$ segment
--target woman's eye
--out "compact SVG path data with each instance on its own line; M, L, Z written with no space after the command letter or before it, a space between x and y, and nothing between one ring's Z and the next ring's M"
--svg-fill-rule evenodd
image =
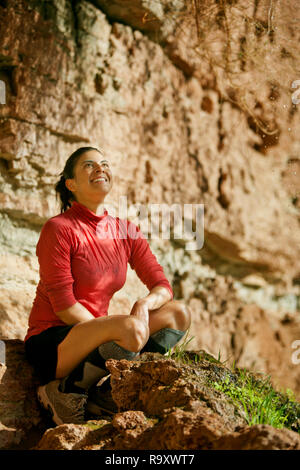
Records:
M85 167L90 167L90 166L94 167L94 163L90 162L89 162L85 164ZM109 168L109 164L107 163L102 163L101 166L105 166L105 167Z

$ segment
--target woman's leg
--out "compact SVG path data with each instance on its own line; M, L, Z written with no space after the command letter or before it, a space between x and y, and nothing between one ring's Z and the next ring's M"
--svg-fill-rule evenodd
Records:
M177 332L173 341L178 342L190 325L191 315L189 308L184 303L177 300L171 300L158 309L149 311L149 325L146 326L141 320L136 317L128 315L113 315L109 317L103 317L76 324L71 330L65 338L59 345L57 351L57 359L56 378L62 378L67 376L72 371L91 353L95 358L91 358L91 362L102 369L102 361L98 353L105 360L109 357L110 349L114 350L116 358L119 351L115 350L120 346L127 352L139 352L146 344L150 336L164 329L166 336L166 345L170 340L170 333ZM162 334L160 334L160 341L163 345L164 343ZM102 349L99 352L97 348Z
M184 331L188 329L190 325L191 321L191 312L190 308L186 306L184 302L177 300L171 300L158 309L149 310L149 335L152 335L158 331L164 328L169 328Z
M70 331L63 341L59 345L57 351L57 359L56 378L61 378L66 376L84 359L94 350L101 345L106 343L113 342L128 351L137 352L146 344L149 336L149 327L136 317L128 315L112 315L114 316L102 317L76 324Z
M148 352L158 352L161 354L165 354L168 350L172 348L182 339L190 325L191 321L191 311L183 302L176 300L171 300L161 307L161 308L149 311L149 323L150 331L149 338L146 344L139 353Z
M108 374L105 364L105 360L111 357L120 358L124 357L130 359L146 346L146 350L164 352L165 343L171 341L176 344L189 326L190 322L190 310L178 301L170 301L159 309L149 310L149 325L144 324L141 320L134 316L126 315L119 315L94 319L74 325L62 342L57 347L57 359L56 378L62 379L58 385L56 380L39 388L38 396L41 402L45 407L51 409L54 416L53 420L58 424L65 422L84 422L84 403L86 399L84 393L102 377Z
M147 341L149 336L149 327L138 318L128 315L119 315L115 316L97 318L76 324L71 329L57 348L56 378L45 385L38 387L38 398L45 408L51 410L53 420L56 424L69 423L84 423L88 397L86 392L103 377L108 374L104 361L109 358L126 358L130 359L135 356L135 352L140 350Z

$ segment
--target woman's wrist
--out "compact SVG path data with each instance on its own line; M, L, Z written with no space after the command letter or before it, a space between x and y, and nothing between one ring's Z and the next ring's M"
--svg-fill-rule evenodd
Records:
M146 303L147 306L149 310L153 310L159 308L171 299L170 294L167 288L160 286L156 286L158 287L153 288L147 296L139 300L142 302Z

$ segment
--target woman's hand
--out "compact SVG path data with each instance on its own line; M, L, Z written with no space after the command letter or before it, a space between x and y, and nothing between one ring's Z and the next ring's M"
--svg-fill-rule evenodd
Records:
M147 302L145 299L141 299L137 301L136 301L131 310L130 315L133 315L137 317L142 321L148 326L149 324L149 310Z

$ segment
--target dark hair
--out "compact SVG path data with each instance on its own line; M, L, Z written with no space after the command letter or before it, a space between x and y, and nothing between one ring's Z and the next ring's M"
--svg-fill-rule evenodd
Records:
M65 212L72 205L71 201L77 200L74 195L66 186L65 183L66 179L74 178L74 169L77 162L82 154L91 150L95 150L101 153L97 148L91 147L81 147L72 153L68 159L65 164L64 170L60 174L61 176L59 181L55 184L56 198L58 194L61 202L61 213Z

